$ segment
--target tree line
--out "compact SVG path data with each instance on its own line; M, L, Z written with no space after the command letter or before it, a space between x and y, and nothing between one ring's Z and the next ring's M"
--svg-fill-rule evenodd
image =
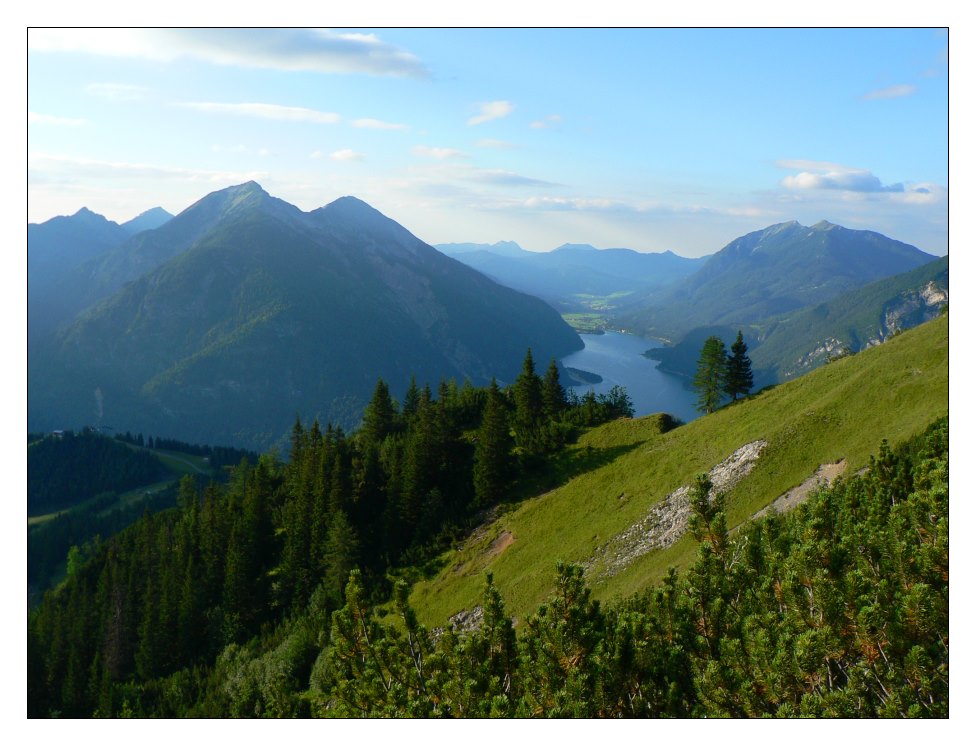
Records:
M69 430L58 436L48 436L30 444L27 451L28 515L39 515L72 506L106 491L121 492L155 481L166 471L161 463L151 454L132 450L89 429L75 433Z
M380 599L390 592L389 570L425 561L473 523L481 510L507 498L520 476L536 471L582 427L633 413L625 391L579 397L564 392L554 360L543 377L537 374L530 350L517 380L508 387L477 388L444 380L436 392L412 382L401 404L393 399L385 382L379 379L358 431L347 435L340 426L294 423L287 464L267 453L254 464L242 459L225 484L200 485L188 476L180 483L176 510L146 515L133 526L95 548L93 559L74 568L62 587L50 592L31 617L29 684L31 714L119 714L128 694L184 670L207 669L229 645L240 645L300 614L312 603L329 612L343 604L343 589L351 571L358 568L370 598Z
M239 475L229 493L196 492L187 481L182 492L183 509L144 519L76 573L29 621L28 702L34 714L173 716L474 717L749 717L772 716L883 717L948 716L948 424L946 418L894 449L884 442L866 472L821 489L789 514L768 516L731 534L726 525L723 499L702 476L691 498L690 529L700 546L695 560L684 572L671 571L659 585L628 599L603 605L592 598L580 567L558 565L552 597L532 615L514 624L490 575L485 578L481 623L474 629L425 629L407 601L407 583L397 581L391 591L394 621L379 608L365 568L352 570L338 602L330 600L328 581L321 580L306 602L282 617L265 604L276 578L274 553L250 567L246 542L275 542L276 511L263 512L258 494L288 493L289 468L266 459ZM96 597L108 606L101 611L85 599ZM235 634L235 624L255 631Z
M147 439L141 432L135 435L129 432L115 434L115 439L139 447L178 452L207 458L211 469L220 469L226 466L233 466L239 463L243 457L252 463L256 463L259 454L248 450L225 446L217 446L193 444L176 439L150 435Z
M382 623L366 601L358 574L347 585L344 607L333 614L330 642L313 665L310 681L311 713L319 716L510 717L948 717L948 423L944 418L915 439L893 450L884 441L866 473L822 489L790 515L775 515L749 523L735 536L727 529L723 499L702 474L691 498L690 530L699 544L697 558L683 575L672 570L660 586L620 603L604 606L592 599L580 567L558 565L554 596L516 629L489 574L485 580L482 624L474 631L425 630L408 604L404 583L394 593L398 624Z

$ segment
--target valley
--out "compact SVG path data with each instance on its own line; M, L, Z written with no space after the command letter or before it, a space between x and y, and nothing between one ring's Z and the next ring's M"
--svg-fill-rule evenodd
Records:
M964 211L950 212L950 123L966 132L964 106L949 106L950 27L919 27L911 8L886 7L885 26L778 27L765 9L729 7L735 26L702 22L698 6L679 6L674 26L605 25L599 7L559 9L568 25L447 27L437 8L410 9L411 27L127 27L116 22L27 28L27 247L14 248L14 347L25 351L26 497L24 704L28 720L141 719L168 737L167 719L471 719L486 734L489 719L837 719L873 719L883 739L906 718L949 719L950 681L950 235L965 249Z
M74 269L54 260L33 270L53 286L75 271L92 278L83 292L56 304L41 292L33 299L27 412L34 432L81 426L81 434L38 436L29 447L29 576L31 712L159 716L396 714L487 711L446 691L430 699L422 681L393 705L375 691L362 699L372 670L359 667L387 639L388 666L443 660L442 682L454 682L481 636L508 628L509 649L525 655L555 628L549 617L554 569L563 599L593 599L587 615L659 614L656 598L681 586L680 613L692 613L698 578L738 577L706 564L729 550L762 553L760 533L785 530L829 498L822 477L856 514L861 479L893 480L906 501L905 473L879 471L888 443L930 443L938 459L948 410L948 258L931 261L910 246L834 226L773 225L698 261L573 245L536 257L514 245L450 247L464 263L448 258L351 196L307 214L248 183L209 195L183 212L128 238L112 229ZM717 661L704 636L692 632L684 644L654 643L669 656L692 650L680 705L636 696L625 683L614 705L583 697L566 713L736 714L708 703L706 668ZM733 338L741 323L756 368L745 397L704 416L696 374L707 339ZM533 694L511 691L492 700L505 715L539 714ZM811 290L809 252L820 272L839 241L847 266ZM186 437L253 446L264 455L187 445ZM105 231L105 222L81 212L57 230ZM282 664L295 672L283 689L272 688L260 672ZM124 482L97 482L96 475L125 472L132 458L146 471ZM791 714L800 700L786 696L752 711ZM85 468L54 451L88 444ZM402 628L418 641L406 659L396 658ZM483 261L509 289L465 264ZM834 713L829 698L807 706L817 714ZM748 623L734 621L736 639L751 639ZM354 632L353 617L370 626L369 641ZM110 441L88 426L127 433ZM927 603L939 614L941 589ZM790 269L770 268L765 252ZM585 665L604 672L599 654ZM899 454L929 452L902 444ZM488 257L495 248L511 266ZM510 676L538 675L516 667Z

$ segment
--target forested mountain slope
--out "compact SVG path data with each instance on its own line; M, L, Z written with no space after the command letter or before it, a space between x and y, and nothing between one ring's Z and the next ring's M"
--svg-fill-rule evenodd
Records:
M677 345L647 350L647 356L661 361L660 370L693 379L704 340L711 336L718 336L729 346L741 329L748 343L757 387L793 378L826 363L833 358L861 350L931 319L938 314L948 302L948 256L908 271L841 294L826 302L762 320L741 327L725 326L709 326L692 329Z
M568 451L560 445L569 428L620 412L612 402L559 402L555 376L536 377L528 355L517 383L509 389L411 390L398 413L385 387L377 386L362 429L350 437L333 428L295 426L289 465L271 456L237 470L226 487L181 484L179 510L146 517L98 551L30 616L28 632L28 703L32 715L281 716L523 716L720 715L945 716L948 702L948 424L934 421L947 412L948 319L943 317L873 348L680 428L660 416L615 421L587 433ZM457 532L440 534L452 547L437 560L426 543L442 523L561 474L569 481L506 511L459 544ZM828 493L814 495L792 515L741 525L782 493L813 475L819 465L843 458L849 474L870 467ZM670 524L691 532L662 551L627 551L634 524L654 532L655 507L674 504L685 502ZM500 480L488 444L501 445L520 473ZM433 636L419 621L441 625L462 609L461 627ZM709 487L694 478L704 470L727 498L709 500ZM433 573L443 570L409 597L407 581ZM393 608L378 616L371 607L392 595ZM458 489L472 464L475 490ZM363 568L340 593L349 569ZM391 547L403 549L391 567Z
M649 336L676 341L695 327L721 325L742 326L807 306L824 302L842 293L883 278L911 270L935 259L919 249L871 231L849 229L823 221L807 228L792 220L740 237L709 258L697 272L669 289L667 293L650 297L641 308L622 314L618 320L625 327Z
M253 182L213 193L156 229L141 233L99 261L90 287L93 297L112 292L46 341L38 341L29 361L29 428L40 431L93 423L191 440L264 448L284 437L296 414L355 426L377 378L390 380L401 395L411 375L430 382L449 377L484 384L493 376L511 382L527 346L544 362L583 347L579 337L544 302L501 286L424 244L401 226L355 198L346 197L308 214L272 197Z

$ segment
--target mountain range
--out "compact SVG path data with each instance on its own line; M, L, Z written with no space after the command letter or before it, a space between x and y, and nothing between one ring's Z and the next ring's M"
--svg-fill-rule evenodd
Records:
M72 316L84 306L83 288L87 287L86 277L91 277L99 259L138 233L160 227L173 216L161 207L155 207L120 225L84 207L71 216L59 216L42 223L28 224L28 326L34 338L52 329Z
M744 235L709 257L697 272L672 286L663 294L649 294L638 307L619 316L618 321L622 326L647 336L676 341L697 327L720 325L746 325L823 302L874 281L911 270L936 259L920 249L871 231L850 229L823 221L808 227L792 220Z
M281 439L297 416L354 426L379 377L401 394L411 376L435 386L441 378L470 379L477 384L514 380L529 346L540 362L582 348L582 341L554 310L540 300L506 288L438 252L359 199L346 197L307 213L266 193L257 183L251 182L210 194L158 227L115 242L104 241L91 257L57 279L75 292L58 310L63 314L53 332L30 328L28 429L43 430L90 424L209 442L264 448Z
M704 264L705 258L693 259L679 256L670 251L659 253L643 253L625 248L598 249L588 244L565 244L549 252L533 252L522 249L517 243L506 241L493 244L440 244L435 247L507 286L541 297L563 313L598 310L625 305L632 295L641 297L667 287L693 273Z

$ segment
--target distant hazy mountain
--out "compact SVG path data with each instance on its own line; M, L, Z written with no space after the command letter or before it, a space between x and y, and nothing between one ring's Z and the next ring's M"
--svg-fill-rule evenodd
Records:
M457 257L458 255L484 251L501 256L514 257L522 257L534 253L525 250L514 241L500 241L493 244L477 243L454 243L438 244L434 247L450 256Z
M771 226L736 239L710 258L697 272L676 284L665 293L647 298L642 309L629 312L618 320L622 325L650 336L677 340L693 328L710 325L743 325L825 301L871 282L904 272L932 261L935 257L909 245L870 231L852 230L823 221L809 228L794 221Z
M583 347L579 337L542 301L508 289L438 252L366 204L349 196L309 213L274 198L253 182L210 194L157 229L143 232L87 268L94 273L89 286L106 295L51 337L29 361L29 428L41 430L96 422L128 430L178 436L186 440L264 447L282 437L298 415L354 425L380 376L401 394L412 375L435 386L442 376L484 384L492 377L513 381L529 346L540 363Z
M761 321L741 328L750 348L748 353L753 363L757 387L790 379L807 372L846 352L855 352L880 343L892 336L934 318L948 301L948 256L906 272L875 282L837 296L829 301ZM675 346L648 350L648 356L661 361L661 370L691 378L694 374L704 341L708 336L719 336L728 346L733 341L739 328L732 326L707 326L693 329Z
M158 228L174 216L161 207L154 207L142 213L131 220L124 223L120 226L131 235L147 230Z
M42 223L28 225L27 279L28 299L28 325L31 333L42 333L52 328L77 310L70 293L66 296L62 290L67 278L74 277L79 267L120 245L128 238L129 233L119 225L83 207L72 216L59 216Z
M511 241L493 244L440 244L437 248L505 285L541 297L563 312L590 308L588 300L592 295L604 298L614 295L616 303L624 302L628 295L663 288L694 272L705 260L683 258L669 251L661 253L643 253L621 248L597 249L587 244L565 244L549 252L527 252Z
M128 238L129 233L117 223L110 221L86 208L82 208L72 216L58 216L40 224L34 223L28 225L28 272L49 266L76 266L120 244Z

